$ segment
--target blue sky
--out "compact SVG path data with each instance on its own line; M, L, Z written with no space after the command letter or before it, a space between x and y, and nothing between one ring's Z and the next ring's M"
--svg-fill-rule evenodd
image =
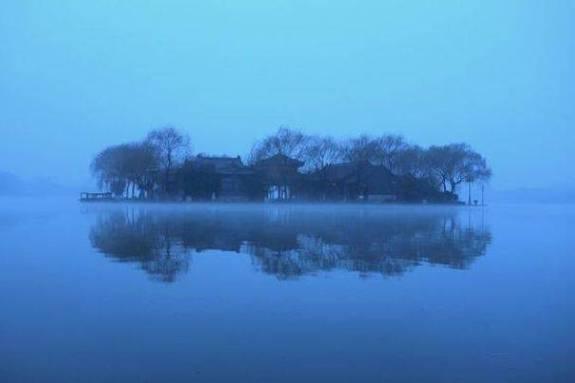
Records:
M466 141L488 158L495 172L494 188L539 187L575 187L575 172L570 170L575 160L575 1L493 1L487 0L399 1L159 1L130 0L116 1L34 1L20 0L0 2L0 169L26 176L50 176L69 184L83 184L89 179L88 166L91 158L102 146L142 138L149 129L170 123L190 134L195 152L245 154L254 140L284 124L308 132L344 138L363 132L371 134L402 133L411 141L424 145Z

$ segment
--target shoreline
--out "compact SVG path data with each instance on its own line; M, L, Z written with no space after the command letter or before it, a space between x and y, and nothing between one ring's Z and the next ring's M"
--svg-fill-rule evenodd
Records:
M452 202L420 202L398 201L385 202L369 201L345 201L325 200L321 201L309 200L285 200L251 201L229 200L191 200L187 201L173 200L156 200L134 199L115 199L96 199L92 200L78 199L77 201L81 203L94 204L104 204L108 203L117 204L125 203L134 204L144 204L159 205L163 204L170 205L276 205L280 206L297 205L333 205L352 206L357 205L366 206L456 206L479 207L487 207L487 205L469 205L462 201Z

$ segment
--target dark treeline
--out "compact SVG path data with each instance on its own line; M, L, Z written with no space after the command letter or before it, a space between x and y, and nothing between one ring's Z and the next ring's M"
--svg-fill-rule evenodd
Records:
M144 199L239 200L289 199L310 200L346 200L454 202L458 200L457 190L463 184L484 183L490 179L491 171L485 159L468 145L463 143L424 147L408 143L401 135L361 136L345 140L309 135L284 127L254 144L244 163L240 157L196 155L191 154L189 138L171 126L150 132L142 141L117 145L104 149L92 160L91 169L101 188L119 197ZM471 193L467 200L471 204Z
M135 263L155 279L170 282L190 268L193 253L214 250L249 254L255 267L282 280L329 271L350 271L365 276L371 275L398 276L423 263L428 263L458 269L466 268L478 257L484 255L491 241L491 233L479 221L457 215L454 210L438 210L419 213L391 213L370 209L339 209L281 208L277 210L256 209L239 205L237 209L229 208L200 209L183 212L161 211L150 209L119 209L100 213L90 232L91 244L102 253L119 261Z

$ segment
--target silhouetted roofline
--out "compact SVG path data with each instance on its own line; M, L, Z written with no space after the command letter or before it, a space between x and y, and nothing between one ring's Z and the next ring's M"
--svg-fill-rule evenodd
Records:
M263 159L256 162L254 166L269 166L271 165L294 166L298 168L304 165L304 162L290 157L280 153L271 156Z

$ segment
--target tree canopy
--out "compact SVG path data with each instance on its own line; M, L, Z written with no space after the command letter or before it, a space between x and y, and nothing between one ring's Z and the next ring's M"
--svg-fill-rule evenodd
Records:
M260 161L278 154L296 159L306 164L299 170L305 173L315 173L337 164L348 163L384 167L395 176L401 178L403 187L420 189L410 195L421 195L426 190L435 190L448 196L456 196L458 186L463 183L486 182L491 178L492 172L483 156L464 143L431 146L427 148L409 143L402 135L386 134L375 136L361 135L343 140L327 136L309 135L283 125L274 133L254 143L248 156L248 164L253 165ZM120 196L135 196L136 188L141 196L147 197L155 188L165 194L174 192L169 188L192 188L195 194L208 195L217 179L194 168L190 152L190 142L188 136L170 125L150 132L142 141L110 146L97 154L91 164L91 170L101 188L105 188ZM196 178L194 182L173 179L178 178ZM202 182L209 184L206 188L198 186Z
M91 171L101 188L105 188L119 196L123 195L129 196L130 190L133 198L136 187L141 194L149 193L158 181L157 173L162 170L169 172L180 159L188 145L187 137L171 127L151 131L144 141L116 145L108 147L97 154L90 165Z

